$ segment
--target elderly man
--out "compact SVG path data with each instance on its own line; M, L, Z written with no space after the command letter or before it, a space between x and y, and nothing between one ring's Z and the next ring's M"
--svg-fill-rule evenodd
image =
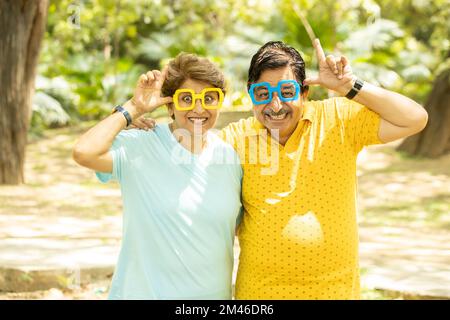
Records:
M230 124L220 134L239 151L243 168L242 194L244 214L238 235L241 251L235 291L236 299L358 299L360 295L358 255L358 233L356 211L356 157L364 146L389 142L420 132L427 124L427 113L420 105L406 97L363 81L354 76L346 58L325 57L320 41L316 38L314 45L320 71L316 78L305 79L305 64L297 50L278 41L265 43L252 58L249 70L248 89L253 103L254 117ZM308 85L319 85L343 96L320 101L307 101Z

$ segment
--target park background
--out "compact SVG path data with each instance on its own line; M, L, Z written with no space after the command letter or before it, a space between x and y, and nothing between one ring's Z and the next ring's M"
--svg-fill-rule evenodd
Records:
M180 51L193 52L213 59L224 71L229 85L226 103L218 127L251 114L251 106L245 87L249 61L259 46L270 40L282 40L299 49L307 63L307 76L315 73L316 63L310 39L306 30L309 24L327 53L345 54L351 62L354 73L364 80L404 94L424 105L429 114L429 123L423 132L405 140L365 149L358 158L358 202L363 299L407 299L450 298L450 3L445 0L310 0L306 1L240 0L214 1L186 0L154 1L132 0L49 1L45 0L0 0L0 299L104 299L106 295L120 244L122 207L118 183L100 184L92 172L75 164L71 157L71 150L77 138L90 127L110 113L111 108L129 98L139 73L160 68ZM324 99L333 93L313 86L309 99ZM161 122L169 121L164 107L149 115Z

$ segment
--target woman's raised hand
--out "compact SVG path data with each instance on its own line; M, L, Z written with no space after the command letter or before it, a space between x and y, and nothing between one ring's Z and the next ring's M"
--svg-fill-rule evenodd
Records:
M172 102L172 97L161 97L161 88L164 81L167 70L168 69L164 69L163 72L156 70L148 71L147 73L140 76L134 91L134 95L130 101L139 116L151 112L157 108L168 103Z

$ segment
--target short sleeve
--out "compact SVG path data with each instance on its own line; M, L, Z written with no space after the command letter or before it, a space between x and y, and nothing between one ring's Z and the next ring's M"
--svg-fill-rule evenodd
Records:
M232 145L235 150L238 150L239 148L244 146L246 136L253 135L257 134L257 127L256 121L257 121L254 117L250 117L246 119L240 119L239 121L231 123L218 132L218 136L224 141L229 144Z
M361 151L364 146L383 143L380 140L378 135L381 117L376 113L365 106L354 101L341 97L343 98L336 98L336 103L340 112L340 116L344 122L346 131L351 142L356 152Z
M217 132L217 135L224 141L229 144L233 146L234 149L236 149L237 141L237 137L239 133L241 130L240 129L239 122L235 123L231 123L229 124L221 130Z
M118 134L114 140L109 152L111 154L113 165L112 173L95 172L97 177L101 182L105 183L111 180L115 180L121 183L122 177L122 172L124 171L124 167L127 160L127 151L129 151L133 144L133 140L135 140L135 136L127 131L123 131Z

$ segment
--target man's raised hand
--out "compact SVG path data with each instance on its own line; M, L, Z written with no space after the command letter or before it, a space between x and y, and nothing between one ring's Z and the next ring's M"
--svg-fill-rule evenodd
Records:
M324 52L321 46L319 39L315 39L313 44L318 62L319 70L317 77L304 79L304 85L320 85L330 90L336 91L342 95L345 95L352 87L356 77L353 74L348 60L344 55L338 58L331 55L325 56Z

